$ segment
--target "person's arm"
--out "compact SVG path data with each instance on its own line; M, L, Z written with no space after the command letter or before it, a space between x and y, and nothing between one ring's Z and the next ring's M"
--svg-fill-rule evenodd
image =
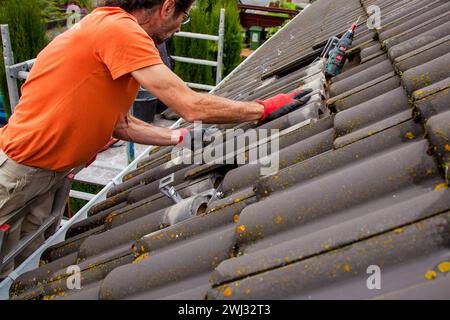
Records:
M168 68L164 65L159 64L137 70L131 73L134 78L146 89L161 100L165 104L184 119L189 122L200 121L217 124L224 123L235 123L259 120L264 116L264 106L257 102L239 102L213 95L196 92L187 87L185 83Z
M151 125L132 116L127 114L126 114L121 117L117 123L113 133L113 137L121 140L134 142L140 144L146 145L167 146L175 145L180 142L181 130L172 130Z

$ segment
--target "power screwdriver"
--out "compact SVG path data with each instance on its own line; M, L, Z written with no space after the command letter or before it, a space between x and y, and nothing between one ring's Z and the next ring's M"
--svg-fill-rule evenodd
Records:
M346 56L347 51L351 49L354 35L357 23L353 23L351 27L341 38L334 49L330 52L328 60L325 69L325 77L330 78L339 75L342 71L344 67L345 63L347 59L347 54Z

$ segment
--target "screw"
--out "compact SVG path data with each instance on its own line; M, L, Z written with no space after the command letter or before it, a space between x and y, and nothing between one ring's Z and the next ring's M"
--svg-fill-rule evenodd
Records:
M219 199L222 199L224 197L224 193L220 191L216 193L216 197Z

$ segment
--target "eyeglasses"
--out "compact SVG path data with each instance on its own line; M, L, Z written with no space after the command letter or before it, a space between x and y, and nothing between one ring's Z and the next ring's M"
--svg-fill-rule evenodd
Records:
M191 18L189 14L185 11L183 11L185 14L185 16L184 16L182 21L181 24L184 25L188 24L191 20Z

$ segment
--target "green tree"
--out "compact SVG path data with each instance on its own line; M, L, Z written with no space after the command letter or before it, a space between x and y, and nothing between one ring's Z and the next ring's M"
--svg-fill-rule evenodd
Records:
M228 0L213 1L211 0L198 0L195 6L191 11L191 22L187 25L183 27L183 31L202 33L217 35L219 31L220 8L225 8L226 12L225 21L225 36L223 70L223 76L228 75L241 61L241 54L243 40L242 36L243 30L239 21L239 12L237 8L236 1ZM171 52L173 55L210 60L216 60L218 49L218 43L216 42L194 39L175 37L171 45ZM175 73L179 75L184 81L215 85L216 74L216 70L208 66L202 66L183 63L176 63L175 68Z
M46 46L47 42L45 23L43 19L42 12L41 0L1 0L0 13L0 24L8 24L9 28L12 48L13 49L15 62L22 62L33 58ZM5 74L3 59L1 59L0 64L0 90L2 95L6 113L10 116L10 107Z

